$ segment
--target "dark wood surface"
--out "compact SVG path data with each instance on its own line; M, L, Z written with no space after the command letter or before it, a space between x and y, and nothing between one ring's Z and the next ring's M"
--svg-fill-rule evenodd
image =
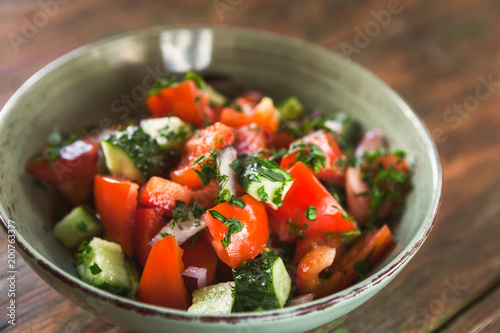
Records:
M114 34L165 24L208 23L253 27L295 36L343 53L372 71L404 97L427 124L437 142L444 172L444 185L442 207L433 231L421 250L397 278L374 298L345 317L322 328L323 332L500 332L500 67L500 2L496 0L368 0L310 1L290 0L268 1L220 0L233 8L220 16L214 5L218 1L194 1L71 0L52 8L45 23L23 35L23 26L43 9L39 3L59 3L55 0L30 1L2 0L0 7L0 105L4 104L13 93L29 76L55 58L77 47ZM42 281L23 262L18 262L17 331L48 332L120 332L124 331L84 311L63 298ZM1 329L5 329L6 281L6 239L3 233L0 237L0 319ZM371 35L363 40L358 35L367 29ZM380 17L379 12L390 10L392 14ZM22 38L13 43L14 33Z

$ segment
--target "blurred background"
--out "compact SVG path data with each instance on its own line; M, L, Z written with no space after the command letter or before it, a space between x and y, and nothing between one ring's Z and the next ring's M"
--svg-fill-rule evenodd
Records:
M245 26L292 36L318 44L351 59L372 71L403 97L427 125L438 147L444 172L444 186L441 210L432 233L421 250L396 279L373 299L350 314L317 330L321 332L500 332L500 33L500 0L341 0L337 1L261 0L187 0L183 1L79 0L2 0L0 4L0 105L4 105L25 80L49 62L78 47L116 34L162 25L207 24ZM96 317L64 299L36 276L24 262L18 262L17 323L14 330L21 332L122 332L122 330ZM3 275L6 270L6 237L0 233L0 265ZM1 281L0 305L3 310L6 297L3 291L6 284ZM6 318L1 318L0 330L7 328Z

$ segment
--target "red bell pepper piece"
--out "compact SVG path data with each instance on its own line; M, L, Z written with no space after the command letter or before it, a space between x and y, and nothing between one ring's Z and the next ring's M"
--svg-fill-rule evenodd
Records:
M131 240L132 232L134 228L134 224L137 202L138 184L134 183L130 181L107 176L95 175L94 191L94 195L96 210L99 215L104 227L111 235L118 242L124 246Z
M355 231L356 227L353 221L347 215L335 198L330 194L315 176L312 171L305 166L302 162L298 162L288 171L294 180L290 189L283 200L282 206L275 210L269 209L270 213L282 224L287 224L291 231L311 237L325 238L325 234L335 232L342 232ZM307 211L311 212L316 211L314 215L305 216Z
M148 258L138 286L138 298L142 301L151 304L177 309L186 309L190 306L191 301L186 289L181 275L184 270L184 265L182 259L183 250L178 245L174 237L169 235L154 244Z
M135 223L133 239L136 251L136 255L142 267L144 267L150 252L151 248L148 244L151 240L160 230L165 225L165 221L163 217L163 208L137 208L135 216Z
M278 129L280 118L279 112L274 105L272 99L265 97L256 105L252 109L243 107L241 112L228 107L223 109L220 116L220 121L228 126L237 127L248 125L252 123L256 123L266 135L270 135Z
M233 268L237 268L245 261L253 258L263 251L269 238L269 230L267 216L264 204L249 195L244 195L241 199L246 203L245 208L230 205L227 201L221 204L212 209L227 219L235 218L239 222L243 224L241 230L228 236L226 233L229 228L224 222L214 216L210 209L205 216L205 221L213 238L212 244L219 258L228 265ZM229 236L230 242L225 248L222 241Z
M188 80L170 87L162 89L158 94L148 97L147 103L151 113L154 117L176 116L186 122L195 124L200 129L204 124L215 120L213 112L208 104L208 96L199 89L193 80Z
M219 150L228 145L233 143L234 139L234 135L233 128L220 123L216 123L201 130L199 135L193 137L186 142L183 157L178 168L170 173L170 178L175 182L190 188L194 188L202 185L201 181L193 168L200 170L202 164L207 162L203 161L194 165L193 162L202 155L204 155L208 158L211 150L215 149Z
M142 204L151 207L159 207L164 209L164 214L172 216L172 212L176 205L176 201L182 201L189 204L193 198L193 192L188 188L169 180L158 177L153 177L139 190L138 201Z

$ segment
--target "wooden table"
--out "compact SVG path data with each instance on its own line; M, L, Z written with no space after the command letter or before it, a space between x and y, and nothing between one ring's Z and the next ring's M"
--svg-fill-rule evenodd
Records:
M229 0L168 2L163 0L136 1L98 0L44 0L40 1L2 0L0 7L0 105L4 104L13 93L29 76L55 58L77 47L114 34L165 24L206 23L248 26L300 37L344 54L368 68L402 95L426 123L437 142L444 171L444 185L442 207L433 231L421 250L396 279L374 298L347 316L323 328L325 332L500 332L500 19L500 2L496 0L440 0L302 1L298 0L260 1ZM39 332L119 332L123 330L93 316L63 298L37 277L22 261L18 265L17 330ZM0 297L0 312L4 313L6 304L6 239L3 233L0 237L1 292ZM3 313L0 330L8 325Z

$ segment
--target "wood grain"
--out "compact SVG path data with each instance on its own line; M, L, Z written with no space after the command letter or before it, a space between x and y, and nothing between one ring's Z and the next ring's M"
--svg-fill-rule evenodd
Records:
M457 318L453 320L445 326L444 325L442 333L463 332L475 333L500 332L500 288L497 289L482 299L476 304L473 305L470 310L466 311Z
M500 233L500 118L499 114L500 104L500 2L493 0L416 0L322 1L276 0L243 1L221 17L215 9L212 1L187 0L182 2L114 0L74 0L58 7L57 13L49 17L47 23L15 51L7 35L12 33L22 34L23 19L31 20L41 8L37 2L6 0L0 5L0 105L4 104L13 93L29 76L55 58L79 46L119 33L165 24L208 23L247 26L295 36L314 42L341 53L346 43L359 49L349 57L372 71L402 95L414 108L430 129L437 143L444 171L444 190L441 210L434 229L424 246L398 277L374 298L345 317L317 330L321 332L499 332L499 307L500 255L498 237ZM18 314L15 332L124 332L118 328L84 311L63 298L42 281L23 262L18 262ZM356 43L356 34L379 21L374 17L396 2L402 8L364 44ZM7 286L5 276L6 252L0 252L0 309L5 308ZM483 81L489 79L493 82L485 95L479 96L476 91ZM5 235L0 235L0 250L7 247ZM0 328L8 328L3 315L0 320Z

